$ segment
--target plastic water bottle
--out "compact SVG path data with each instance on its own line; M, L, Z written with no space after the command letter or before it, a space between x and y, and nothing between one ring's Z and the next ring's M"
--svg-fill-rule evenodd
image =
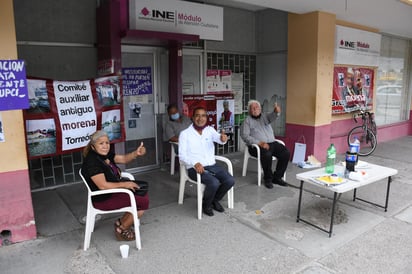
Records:
M360 147L360 142L358 138L356 137L354 137L354 142L350 144L350 152L353 153L359 153Z
M335 161L336 157L336 150L333 144L331 144L327 151L327 156L325 169L326 173L331 174L334 172Z

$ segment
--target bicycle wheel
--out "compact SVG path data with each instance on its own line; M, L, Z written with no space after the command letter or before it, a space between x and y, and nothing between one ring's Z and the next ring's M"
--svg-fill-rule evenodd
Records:
M350 130L348 134L347 143L348 141L348 146L355 141L355 137L357 137L360 143L360 146L358 154L360 156L367 156L371 154L376 149L377 143L376 135L370 129L364 130L363 126L357 126Z

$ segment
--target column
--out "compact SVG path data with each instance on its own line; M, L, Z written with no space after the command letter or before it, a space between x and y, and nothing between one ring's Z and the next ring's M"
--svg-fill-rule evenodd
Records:
M286 134L288 141L289 147L293 148L294 143L298 140L301 135L305 136L307 147L307 155L313 154L320 160L325 160L327 147L330 145L331 127L332 118L331 109L333 78L334 56L335 26L336 15L322 12L314 12L302 15L294 14L289 14L288 19L288 44L287 77L287 95Z
M13 242L18 242L35 238L36 232L29 178L28 164L23 116L21 110L15 110L13 111L1 111L2 122L2 126L5 137L5 141L0 143L0 230L3 239L0 239L0 244L6 244L8 241ZM2 37L2 42L0 45L0 59L17 59L17 50L14 17L13 0L4 0L0 2L0 37Z

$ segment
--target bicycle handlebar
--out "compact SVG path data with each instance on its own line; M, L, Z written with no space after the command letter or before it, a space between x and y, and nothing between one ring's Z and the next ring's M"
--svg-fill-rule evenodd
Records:
M357 123L357 121L356 117L361 116L363 121L365 118L366 120L366 116L372 117L371 116L374 114L371 112L362 110L361 108L358 113L354 113L353 116L353 120L354 118L355 123Z

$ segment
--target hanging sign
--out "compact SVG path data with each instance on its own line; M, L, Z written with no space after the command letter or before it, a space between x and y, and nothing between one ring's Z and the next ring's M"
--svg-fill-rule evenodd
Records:
M137 67L133 68L122 68L123 84L123 95L126 96L143 95L152 94L152 84L151 67Z
M26 74L24 62L23 60L0 60L0 111L4 110L8 110L25 109L29 108L29 101L27 87Z
M335 57L334 64L345 64L376 67L379 65L379 61L381 42L381 34L357 29L336 25L335 48Z
M149 31L153 31L199 35L200 39L223 41L223 8L215 6L190 2L185 1L167 0L129 0L129 28Z

